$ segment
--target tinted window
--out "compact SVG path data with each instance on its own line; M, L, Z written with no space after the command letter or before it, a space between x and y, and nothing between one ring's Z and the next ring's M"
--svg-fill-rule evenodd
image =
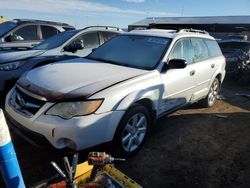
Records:
M190 39L182 39L178 41L174 47L170 55L170 58L168 59L182 59L186 60L188 64L193 63L194 55L193 49L191 44Z
M194 60L195 62L204 60L209 58L208 50L206 45L202 39L196 38L191 38L192 45L194 50Z
M105 42L110 39L116 35L117 35L117 33L109 32L102 32L103 40Z
M8 32L16 26L16 23L14 22L9 21L7 22L1 23L0 26L0 36L2 36Z
M120 65L138 68L145 69L154 69L157 64L162 57L165 52L166 48L169 46L170 40L169 38L157 37L148 36L126 35L118 35L105 43L90 54L87 58L88 58L105 62Z
M71 43L73 43L77 41L82 41L84 44L84 48L95 48L99 46L100 45L99 42L99 34L96 32L92 32L94 33L89 33L81 35Z
M72 31L68 31L57 34L59 35L54 35L54 36L44 41L32 49L37 50L47 50L59 47L60 46L80 31L78 30L74 30Z
M210 56L210 57L214 57L222 55L221 54L221 50L218 44L215 40L204 39L205 42L208 47L209 52Z
M19 29L12 34L15 35L17 40L21 40L19 41L26 40L37 40L37 26L35 25L27 25L29 26L25 26Z
M41 30L43 38L44 39L46 39L57 34L58 34L58 30L56 28L49 26L41 26Z

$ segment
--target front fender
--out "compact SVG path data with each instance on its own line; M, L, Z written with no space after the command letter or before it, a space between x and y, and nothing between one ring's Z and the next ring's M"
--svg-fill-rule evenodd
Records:
M159 105L159 99L161 99L163 94L163 85L158 85L156 86L152 86L152 87L141 90L137 90L132 92L127 95L115 106L114 106L113 110L126 110L132 105L138 101L143 99L147 99L151 101L152 103L152 108L155 110L157 110Z

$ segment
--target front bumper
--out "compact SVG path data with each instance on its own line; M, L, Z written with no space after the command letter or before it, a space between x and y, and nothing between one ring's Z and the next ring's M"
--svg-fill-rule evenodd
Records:
M27 138L26 140L34 143L38 143L38 145L46 143L44 140L47 140L54 148L59 149L63 149L67 148L75 150L79 150L88 148L103 143L108 142L112 140L115 133L117 127L121 119L124 114L124 111L112 111L99 114L92 114L90 115L77 117L67 120L61 118L56 116L46 115L45 112L54 104L50 103L46 103L33 117L28 117L19 112L7 102L11 91L7 97L5 108L7 115L7 119L13 122L8 126L13 126L12 128L17 131L21 132L22 136ZM41 144L41 140L43 140ZM11 125L14 124L15 126Z
M6 115L6 119L7 123L11 129L13 131L18 135L28 142L38 147L48 147L52 148L52 146L44 136L35 132L32 131L26 128L20 124L7 114Z

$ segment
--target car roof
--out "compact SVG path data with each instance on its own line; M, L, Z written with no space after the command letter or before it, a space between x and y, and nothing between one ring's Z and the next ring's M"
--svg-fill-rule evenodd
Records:
M54 25L58 26L67 27L74 28L74 27L66 23L58 22L48 21L42 20L26 19L13 19L12 23L13 22L14 22L18 24L18 25L26 23L30 23L43 24Z
M178 37L178 38L185 37L195 37L206 38L210 39L215 40L212 36L210 36L208 32L199 30L189 29L174 30L158 29L141 29L137 30L133 30L129 32L128 33L128 34L135 35L143 35L160 37L173 38L171 39Z
M120 32L124 31L120 28L112 26L90 26L86 27L82 29L78 30L80 31L87 30L92 30L97 31L95 30L100 31L109 31L116 32Z

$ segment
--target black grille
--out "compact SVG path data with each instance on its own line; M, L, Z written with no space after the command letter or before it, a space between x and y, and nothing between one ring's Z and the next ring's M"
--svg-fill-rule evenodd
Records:
M21 89L16 88L16 95L15 97L16 103L19 107L21 111L26 111L32 114L33 115L38 112L38 111L45 103L45 102L34 98L29 96L20 90Z

